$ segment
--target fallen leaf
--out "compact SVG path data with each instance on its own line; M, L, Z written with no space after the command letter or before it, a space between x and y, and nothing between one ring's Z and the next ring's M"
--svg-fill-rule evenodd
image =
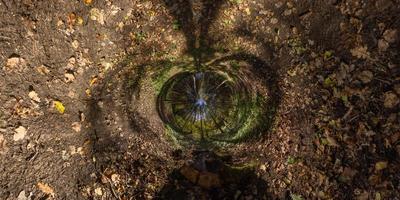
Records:
M15 132L13 137L14 141L18 141L24 139L25 136L27 132L26 128L22 126L19 126L16 130L15 128Z
M397 30L393 29L389 29L387 30L383 33L383 37L385 41L386 40L388 43L392 43L396 41L397 39Z
M383 39L379 39L378 42L378 50L382 52L387 50L388 46L389 48L389 43Z
M65 112L65 108L63 104L61 103L63 102L57 101L52 102L54 103L54 106L57 111L61 114L63 114Z
M358 78L365 84L370 82L371 81L373 77L373 73L371 71L366 70L364 71L363 71L359 74Z
M384 95L384 107L389 108L393 108L399 103L399 99L396 94L395 94L392 92L386 92Z
M328 145L331 146L335 146L335 147L339 146L335 138L334 138L330 136L325 137L327 138Z
M387 166L388 162L386 161L380 161L375 164L375 169L378 171L382 170L386 168L387 168Z
M92 4L92 1L94 0L83 0L84 2L84 4L88 5Z
M39 97L38 98L38 94L34 91L30 91L28 95L32 100L36 102L40 102L41 101Z
M79 42L76 40L74 40L71 44L71 46L75 49L77 49L79 46Z
M103 194L102 189L99 187L95 189L95 194L98 196L102 196Z
M291 156L290 155L287 159L287 162L286 163L290 165L290 164L294 164L298 161L297 160L295 157Z
M48 195L50 195L54 197L55 194L53 189L47 184L46 184L39 182L37 185L40 190L44 193Z
M27 198L24 190L22 190L19 194L17 198L17 200L28 200L28 198Z
M75 25L76 21L76 17L75 13L71 13L68 15L67 22L70 27L71 27Z
M369 198L369 193L366 191L364 191L364 192L359 195L358 195L356 199L359 200L368 200Z
M351 53L354 57L366 59L370 57L370 55L368 51L368 49L365 45L365 47L357 47L353 49L350 50Z
M324 54L324 59L328 59L332 57L333 53L332 51L325 51Z
M80 16L78 16L77 19L77 24L79 25L83 25L84 21L82 17Z
M45 65L41 65L36 68L36 69L40 74L45 75L49 73L50 71Z
M335 83L330 77L328 77L324 79L324 81L323 85L326 87L332 87L336 84Z
M74 81L75 80L75 76L71 73L66 73L65 75L64 73L66 83L69 83Z
M265 171L266 171L267 168L266 165L262 164L260 167L260 170Z
M290 194L291 199L294 200L303 200L303 197L301 195L295 194Z
M120 175L116 174L112 174L111 177L111 179L114 184L118 184L120 181Z
M91 79L89 83L90 85L91 86L95 84L97 82L98 78L96 77L95 77Z
M17 70L23 68L21 67L25 67L27 63L26 62L23 58L19 57L12 57L8 59L5 66L5 69L9 71L17 69Z
M81 130L81 123L79 122L76 122L72 123L72 129L76 132L80 132Z
M375 200L381 200L382 198L380 193L378 192L376 193L375 194Z
M102 25L104 25L104 16L103 12L96 8L92 8L90 11L90 19L96 21Z

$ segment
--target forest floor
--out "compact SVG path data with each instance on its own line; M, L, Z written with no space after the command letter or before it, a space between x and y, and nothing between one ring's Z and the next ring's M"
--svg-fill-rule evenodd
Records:
M400 198L400 3L396 0L320 0L312 1L284 0L218 0L214 1L166 0L81 0L59 1L19 0L12 1L0 0L0 199L210 199L396 199ZM150 77L162 70L162 66L151 67L155 63L177 63L183 58L194 56L194 49L201 49L204 62L233 53L245 54L262 61L268 68L264 68L266 83L275 89L266 94L277 97L273 126L260 132L259 136L218 150L188 149L177 146L164 133L165 129L155 107L156 94L151 89ZM141 71L131 66L149 65ZM134 90L126 85L137 85ZM198 166L205 162L207 167Z

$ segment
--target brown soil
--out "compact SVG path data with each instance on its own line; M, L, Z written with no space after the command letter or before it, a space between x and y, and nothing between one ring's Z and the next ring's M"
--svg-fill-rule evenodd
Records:
M400 19L400 3L395 0L361 1L357 0L278 1L244 0L192 1L188 0L116 1L78 0L72 1L0 0L0 199L284 199L400 199ZM251 65L252 81L268 89L269 105L272 125L253 130L259 134L239 143L216 149L200 149L196 147L180 147L168 136L155 108L156 93L153 88L151 78L157 77L169 65L175 65L192 56L199 63L217 59L237 60Z

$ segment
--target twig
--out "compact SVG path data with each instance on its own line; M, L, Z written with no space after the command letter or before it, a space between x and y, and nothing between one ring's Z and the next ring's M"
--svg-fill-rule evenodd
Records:
M110 179L102 173L101 174L105 179L106 177L106 179L108 182L110 186L111 191L112 191L113 196L119 200L121 200L120 196L116 193L113 187L113 185Z
M372 78L379 81L380 81L389 85L392 83L390 82L389 81L378 78Z
M352 112L354 107L355 106L351 106L347 112L345 114L342 119L342 120L346 120Z
M11 38L10 37L2 36L0 34L0 39L5 40L11 40Z

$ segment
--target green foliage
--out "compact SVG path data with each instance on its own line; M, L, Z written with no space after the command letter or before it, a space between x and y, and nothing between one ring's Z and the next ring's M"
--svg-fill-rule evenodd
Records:
M175 20L175 22L174 20L172 26L173 30L180 30L181 28L181 23L180 25L179 21Z

